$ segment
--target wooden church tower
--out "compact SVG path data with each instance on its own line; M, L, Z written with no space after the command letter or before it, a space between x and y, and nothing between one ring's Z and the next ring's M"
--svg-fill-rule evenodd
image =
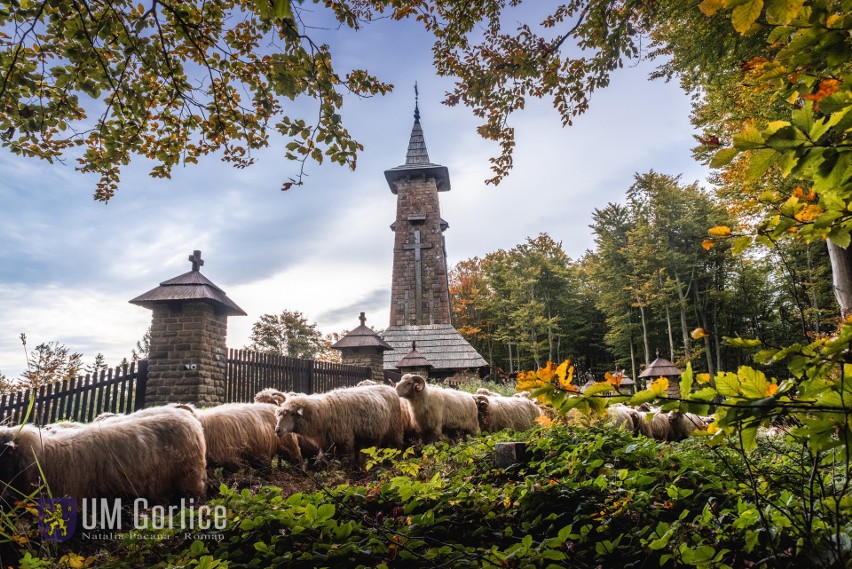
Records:
M390 226L394 234L394 247L389 328L385 331L384 340L395 349L384 353L384 369L398 369L396 365L411 349L412 343L416 341L417 349L434 369L430 374L439 377L449 377L462 372L482 372L488 364L455 329L452 322L444 232L450 227L441 217L438 193L451 190L448 168L430 162L420 121L419 107L416 101L413 125L404 164L384 172L392 193L397 196L396 221Z
M390 227L395 234L391 298L390 326L440 324L452 324L445 247L443 233L449 225L441 218L438 193L450 190L448 168L430 162L420 122L419 108L416 104L412 129L405 164L386 171L385 175L392 193L397 195L397 209L396 220Z

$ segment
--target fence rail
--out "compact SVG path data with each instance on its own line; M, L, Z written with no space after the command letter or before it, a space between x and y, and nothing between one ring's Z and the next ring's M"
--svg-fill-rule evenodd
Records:
M144 407L145 390L148 364L146 359L126 366L113 368L61 382L52 383L33 390L24 390L4 395L0 399L0 419L5 424L19 424L27 422L43 425L63 420L89 422L102 412L129 413ZM32 399L33 401L32 411L28 413Z
M371 376L370 368L265 354L244 350L230 349L227 361L226 384L226 402L250 402L259 390L270 387L283 391L293 391L307 393L323 392L340 387L352 386Z

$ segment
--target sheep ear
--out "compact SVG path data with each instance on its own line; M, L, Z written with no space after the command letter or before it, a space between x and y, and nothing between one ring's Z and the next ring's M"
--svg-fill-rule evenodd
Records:
M8 441L6 444L5 442L5 446L8 447L8 450L13 451L17 448L15 441Z
M304 415L304 409L300 407L300 408L297 409L296 412L297 415L302 416Z

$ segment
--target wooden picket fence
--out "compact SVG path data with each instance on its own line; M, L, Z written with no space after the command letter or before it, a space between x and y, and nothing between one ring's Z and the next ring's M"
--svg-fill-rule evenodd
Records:
M324 392L335 388L353 386L362 380L371 378L370 368L321 361L269 355L245 350L230 349L227 361L226 382L226 402L250 402L258 391L270 387L286 392L291 391L306 393Z
M67 381L51 383L34 390L23 390L0 396L0 420L6 425L16 425L26 422L43 425L63 420L89 422L102 412L129 413L144 407L148 363L146 359L131 364L77 377Z
M0 422L9 426L26 422L44 425L64 420L88 423L103 412L131 413L144 407L146 386L148 377L148 360L142 360L125 367L120 367L78 377L68 381L52 383L33 390L24 390L0 396ZM272 387L280 390L308 393L322 392L341 387L353 386L372 375L370 368L256 353L251 351L230 349L227 361L226 374L226 402L251 402L257 392L266 387Z

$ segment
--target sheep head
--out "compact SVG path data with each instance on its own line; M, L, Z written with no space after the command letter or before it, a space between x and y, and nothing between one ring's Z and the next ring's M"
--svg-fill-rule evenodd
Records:
M281 437L289 433L299 433L304 422L308 420L310 415L310 409L306 402L296 398L291 398L286 401L277 409L276 413L277 419L275 431L277 436Z
M473 397L476 402L477 408L478 419L481 425L486 425L487 423L488 413L490 402L487 396L482 394L478 394L473 396Z
M422 376L413 374L405 374L396 385L397 392L400 397L409 398L409 399L415 397L420 393L424 391L426 385L425 380Z

